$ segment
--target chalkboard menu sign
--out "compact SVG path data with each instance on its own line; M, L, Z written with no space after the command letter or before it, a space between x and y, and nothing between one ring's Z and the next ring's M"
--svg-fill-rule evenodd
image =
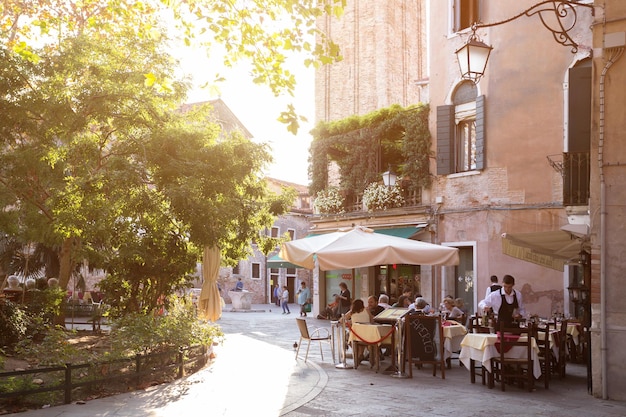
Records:
M439 316L416 315L406 315L406 333L408 352L413 361L418 362L428 362L441 360L442 349L441 348L441 324Z

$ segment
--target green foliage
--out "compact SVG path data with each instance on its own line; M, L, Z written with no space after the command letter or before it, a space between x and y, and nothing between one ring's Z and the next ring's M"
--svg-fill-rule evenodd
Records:
M186 275L194 269L199 247L217 244L227 260L246 258L249 252L249 242L285 210L285 201L270 194L260 173L270 158L266 145L256 144L237 133L225 135L212 120L211 107L201 107L185 112L175 112L184 98L185 84L171 81L166 89L156 86L152 74L158 79L174 79L173 60L164 52L160 42L153 39L133 39L127 36L111 37L105 43L83 36L66 40L60 50L38 51L41 60L36 66L5 49L0 51L6 59L7 83L0 109L5 116L0 123L0 140L6 151L0 155L1 171L0 205L19 209L0 212L0 229L12 229L20 241L36 241L58 249L60 286L65 289L74 265L87 258L91 266L106 268L111 275L104 284L116 306L134 311L151 311L158 296L176 291L187 284Z
M31 336L24 339L19 342L16 350L21 356L29 358L36 361L38 365L45 366L62 365L66 363L77 362L86 362L89 358L89 354L84 350L79 349L70 343L70 336L75 331L67 331L63 326L47 326L44 336L39 340Z
M22 342L26 340L41 339L42 335L46 333L55 316L59 315L64 297L64 292L57 288L55 289L28 291L26 294L27 303L22 305L9 302L4 300L0 301L0 347L5 347L8 351L12 351Z
M9 351L13 349L16 343L25 338L32 323L31 317L22 309L17 305L8 301L1 300L0 303L0 347L9 350Z
M400 177L406 180L408 189L416 189L423 186L429 187L431 179L429 172L429 159L431 155L431 139L428 127L428 106L421 104L405 108L395 105L375 111L363 116L354 116L328 123L319 123L313 131L314 139L310 149L310 175L312 179L309 191L312 195L316 195L328 186L328 164L333 160L340 168L341 180L340 189L347 192L360 193L371 183L378 181L382 172L391 164Z
M219 58L226 67L232 67L236 62L244 60L250 62L250 73L254 82L267 85L275 95L294 95L296 76L290 69L291 57L295 52L303 57L301 65L319 67L342 59L337 45L324 33L318 29L317 20L325 14L335 17L341 17L346 0L260 0L245 3L245 7L229 0L199 1L146 0L141 2L133 0L67 2L63 0L47 0L32 2L17 0L4 0L0 17L0 36L9 47L27 61L37 63L42 55L31 46L44 43L48 49L61 48L64 38L84 35L104 45L112 38L122 33L132 40L159 39L164 32L177 39L177 46L202 46L204 50L211 51L214 44L220 45L224 55ZM278 118L288 125L288 131L296 132L302 117L298 116L292 104ZM147 71L147 82L162 91L169 89L169 78ZM215 73L215 81L222 79L222 75Z
M162 315L131 313L113 320L111 336L114 355L127 355L162 351L172 348L202 344L210 346L214 343L221 343L224 335L219 327L197 319L195 309L189 297L179 297L173 296L168 299L166 313Z
M0 149L0 206L11 208L0 212L0 228L22 245L33 241L59 260L42 264L49 276L58 276L61 288L65 289L76 266L86 258L91 267L107 268L110 278L103 284L117 310L151 312L159 296L182 289L203 245L218 245L226 264L248 256L249 242L286 210L285 199L270 194L260 174L270 159L267 146L256 144L238 134L223 134L206 107L179 112L189 85L177 76L176 61L167 53L168 33L196 43L222 43L228 66L241 58L251 60L253 77L277 92L294 90L295 77L285 69L285 51L307 52L309 65L340 59L336 46L321 36L318 44L311 43L316 19L324 13L341 14L343 1L259 1L242 10L229 1L202 2L130 1L68 3L61 0L45 0L34 5L11 0L4 2L0 23L0 71ZM162 5L167 5L182 32L169 32L161 27ZM294 110L290 108L285 120L294 127ZM270 20L281 25L266 25Z
M4 392L8 393L24 391L39 388L33 381L34 377L33 375L26 375L24 376L14 376L0 379L0 392ZM8 401L11 404L20 404L22 399L16 398Z

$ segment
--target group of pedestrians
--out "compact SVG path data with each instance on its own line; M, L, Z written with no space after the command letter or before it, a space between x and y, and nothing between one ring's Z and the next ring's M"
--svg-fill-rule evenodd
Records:
M275 284L273 294L274 301L276 306L281 306L282 310L282 314L290 314L289 303L289 290L286 285L281 288L278 284ZM296 294L297 296L297 302L300 307L300 317L307 317L307 305L312 304L310 289L306 286L306 282L302 281L301 283L301 287Z

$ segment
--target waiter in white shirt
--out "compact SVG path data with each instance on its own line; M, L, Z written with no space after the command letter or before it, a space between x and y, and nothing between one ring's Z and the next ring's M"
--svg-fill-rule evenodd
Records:
M479 308L487 312L491 310L498 315L498 321L497 326L500 327L500 322L504 322L505 327L514 327L513 321L526 315L521 292L513 288L515 284L515 279L510 275L503 276L503 287L499 290L491 292L486 298L479 303Z

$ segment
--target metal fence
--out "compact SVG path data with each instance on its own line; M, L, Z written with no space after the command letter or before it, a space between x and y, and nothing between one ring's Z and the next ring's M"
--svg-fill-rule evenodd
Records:
M208 353L207 346L199 345L155 353L135 355L134 357L88 363L68 364L25 370L0 372L0 401L5 402L18 401L22 405L40 405L42 394L49 393L54 395L46 396L44 403L56 405L63 403L68 404L75 400L79 400L93 392L105 393L113 387L115 393L120 387L137 388L150 379L160 378L164 380L178 379L201 368L207 363ZM45 380L45 384L39 385L34 382L38 379Z

